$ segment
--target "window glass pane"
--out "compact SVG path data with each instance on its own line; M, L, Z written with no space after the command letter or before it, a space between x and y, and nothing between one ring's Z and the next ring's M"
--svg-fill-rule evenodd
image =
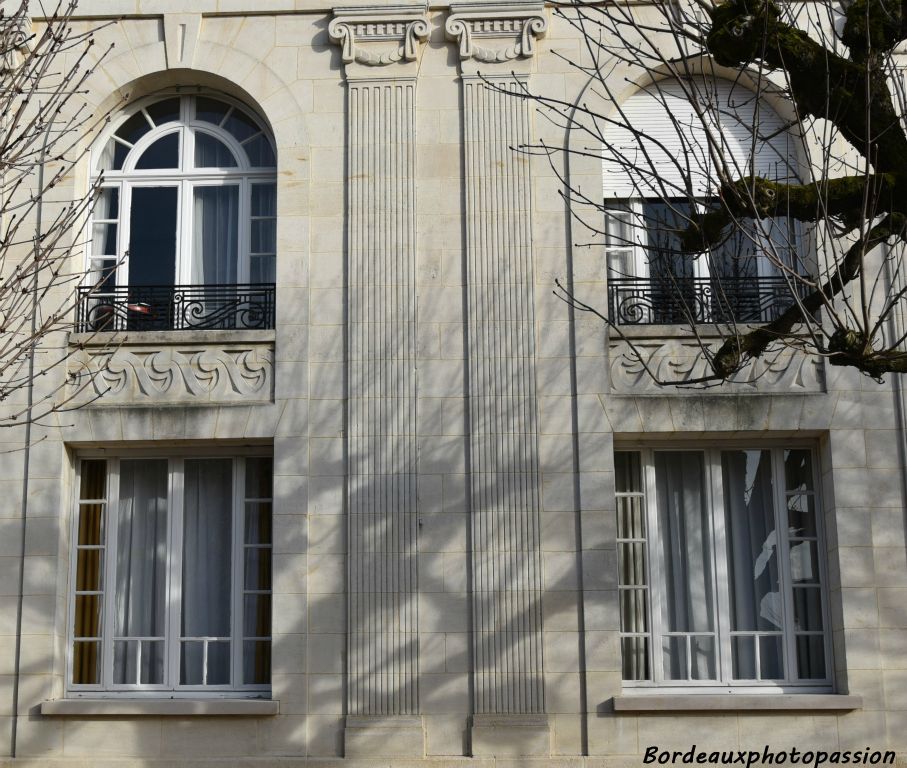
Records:
M818 587L795 587L793 591L795 631L822 631L823 625L821 607L820 591Z
M649 680L648 645L648 637L623 637L621 641L622 665L622 679L627 680Z
M111 170L121 170L129 153L131 148L121 143L111 140L111 145L112 163L110 167Z
M730 627L732 631L764 631L782 628L783 613L779 581L778 535L775 524L771 456L769 451L739 451L722 451L722 471L728 554L728 575L730 583Z
M798 543L792 543L790 551L791 567L791 579L794 584L803 583L819 583L816 541L803 541Z
M168 484L168 468L166 460L142 459L120 461L120 494L117 516L116 582L115 636L120 637L163 637L166 605L167 532L168 520L167 500Z
M267 594L246 594L244 598L244 612L243 633L244 637L268 637L271 633L271 596Z
M184 480L184 515L183 538L182 611L181 627L183 637L229 637L231 621L232 515L233 498L232 459L194 459L185 461Z
M117 224L113 223L95 223L93 226L92 249L91 251L93 255L98 256L105 255L116 256L117 252Z
M243 645L243 682L247 685L266 685L270 683L271 663L271 641L245 641Z
M160 126L169 122L175 122L179 120L180 112L180 101L178 96L153 103L144 109L149 114L156 126Z
M239 109L234 109L228 118L223 127L236 138L238 142L243 142L261 132L261 128L247 115Z
M619 567L619 585L647 585L645 550L645 543L618 543Z
M252 216L259 216L272 217L276 216L276 184L270 183L268 184L253 184L251 190L251 212Z
M101 591L103 581L102 576L103 561L101 549L79 549L77 555L77 561L75 587L77 591Z
M252 255L251 260L250 279L252 283L259 284L272 283L276 283L276 261L274 255Z
M224 143L212 136L201 132L195 132L195 168L216 168L237 167L237 162L231 151Z
M86 460L81 462L81 468L80 499L102 499L106 498L106 461L102 460ZM82 542L80 539L80 543L101 543L99 542Z
M706 498L703 453L690 451L674 452L660 451L655 453L656 489L659 545L663 564L664 594L662 619L665 630L673 632L700 632L714 630L713 603L714 599L711 563L710 526Z
M642 492L642 484L641 461L639 452L615 452L616 492Z
M147 187L141 186L132 189L130 220L129 269L129 286L165 286L174 284L177 246L178 186ZM159 298L155 310L165 322L169 318L170 308Z
M694 274L694 261L691 254L685 253L681 246L680 234L689 224L693 203L688 200L661 201L657 200L643 200L642 205L642 212L647 238L646 254L649 265L650 276L667 285L671 284L671 278L692 278Z
M179 134L175 132L166 135L155 141L147 148L137 162L135 167L140 170L157 169L171 169L179 167Z
M800 679L822 679L826 678L825 663L824 637L820 635L797 636L797 655L798 675Z
M664 677L669 680L683 680L688 679L687 670L687 658L686 637L681 636L664 637L662 641L663 673Z
M760 648L760 655L761 679L766 680L784 679L782 643L782 636L772 635L774 636L763 636L759 638Z
M161 685L164 681L164 653L165 645L163 641L129 640L127 641L114 641L113 679L116 684L127 685Z
M629 539L641 539L646 537L644 498L637 496L622 496L617 498L618 520L618 538Z
M112 291L116 286L116 272L117 260L114 258L106 259L92 259L90 268L89 279L89 284L96 286L99 293Z
M251 457L246 459L245 498L250 499L272 499L272 491L273 461L271 457Z
M251 249L252 253L264 253L268 254L276 252L276 219L264 219L251 221Z
M647 590L643 589L619 589L621 615L620 626L621 632L634 633L648 633Z
M250 590L271 590L272 559L271 549L262 547L245 547L244 588Z
M151 130L151 126L142 111L140 110L126 120L116 132L116 136L133 145L143 136Z
M245 543L250 544L270 544L272 539L271 502L247 502L245 506Z
M270 168L276 166L276 160L270 142L264 134L260 134L243 145L247 153L250 165L254 167Z
M182 643L180 666L180 685L228 685L230 681L230 641L191 641Z
M739 680L752 680L757 679L755 650L756 638L750 635L732 636L732 654L733 678Z
M82 546L100 545L104 543L103 539L104 505L98 504L82 504L79 508L79 525L77 543Z
M195 101L195 115L198 120L220 125L230 108L230 106L220 101L205 97L198 97Z
M787 501L790 536L796 538L817 536L814 495L796 495L788 497Z
M73 648L72 684L77 685L96 684L100 683L100 642L75 642Z
M238 262L238 217L239 187L235 185L221 186L197 186L194 190L194 220L193 259L192 268L194 285L227 285L236 283Z
M699 680L717 680L715 650L716 645L714 637L706 636L691 636L690 641L691 663L690 679Z
M119 215L119 187L105 187L100 190L93 212L95 219L118 219Z
M785 476L785 486L787 491L813 491L813 484L811 458L811 451L799 449L800 450L787 450L784 454Z
M228 685L230 682L230 667L231 661L230 656L231 642L209 642L208 649L206 685Z
M75 595L75 612L74 637L93 638L100 637L101 617L101 595Z

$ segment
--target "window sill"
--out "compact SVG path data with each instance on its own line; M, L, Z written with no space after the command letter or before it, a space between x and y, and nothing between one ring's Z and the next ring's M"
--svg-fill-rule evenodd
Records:
M264 343L275 342L276 330L237 329L235 330L189 330L167 331L115 331L70 333L68 340L69 346L99 347L152 346L180 345L200 343Z
M270 699L142 699L101 698L97 699L61 699L45 701L40 704L40 714L46 716L109 717L228 716L263 717L277 715L279 711L279 701Z
M677 694L621 695L613 697L614 711L618 713L647 713L688 711L692 712L715 711L849 711L862 708L862 697L854 695L816 694Z

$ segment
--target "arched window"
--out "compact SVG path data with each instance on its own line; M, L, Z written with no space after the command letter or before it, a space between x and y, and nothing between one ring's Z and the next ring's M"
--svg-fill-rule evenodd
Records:
M797 233L794 222L786 217L760 221L742 220L728 229L724 240L705 254L689 254L681 246L680 236L694 214L721 207L717 197L720 166L728 179L757 175L777 181L795 181L797 171L793 140L780 116L746 87L725 81L704 79L686 82L664 81L637 92L622 104L604 133L603 186L606 215L605 225L611 317L620 324L724 321L763 322L782 310L788 285L778 268L783 265L795 267Z
M103 174L103 188L93 216L89 258L93 286L103 280L100 292L95 291L81 319L92 327L165 328L169 329L202 328L266 327L273 322L273 284L275 280L276 232L276 160L272 140L265 126L245 108L221 96L175 95L140 104L116 126L94 158L96 175Z

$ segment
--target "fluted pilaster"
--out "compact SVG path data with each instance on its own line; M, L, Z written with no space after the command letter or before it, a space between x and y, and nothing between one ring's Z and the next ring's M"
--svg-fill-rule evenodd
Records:
M394 7L386 18L379 9L346 9L329 25L332 38L342 45L347 77L348 181L348 574L348 713L353 716L388 716L418 713L416 416L415 341L415 79L407 69L428 29L412 8ZM355 751L351 735L348 723L347 752Z
M515 67L532 54L535 37L545 29L541 8L522 7L455 6L447 24L448 35L458 40L462 59L491 65L482 79L463 66L463 86L467 243L467 296L474 655L475 661L474 709L477 714L532 714L545 712L542 651L539 473L535 368L535 342L529 160L511 148L531 141L529 103L508 93L519 89L521 75L514 74Z

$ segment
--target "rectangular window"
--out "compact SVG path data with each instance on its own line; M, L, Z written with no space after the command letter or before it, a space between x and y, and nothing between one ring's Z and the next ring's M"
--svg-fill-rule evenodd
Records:
M620 621L623 678L627 684L702 686L830 686L828 619L813 452L803 448L729 449L717 450L665 449L615 452Z
M265 456L165 457L151 456L123 458L88 458L80 460L72 577L70 689L74 692L123 691L173 692L266 691L270 685L271 616L271 495L272 459Z

